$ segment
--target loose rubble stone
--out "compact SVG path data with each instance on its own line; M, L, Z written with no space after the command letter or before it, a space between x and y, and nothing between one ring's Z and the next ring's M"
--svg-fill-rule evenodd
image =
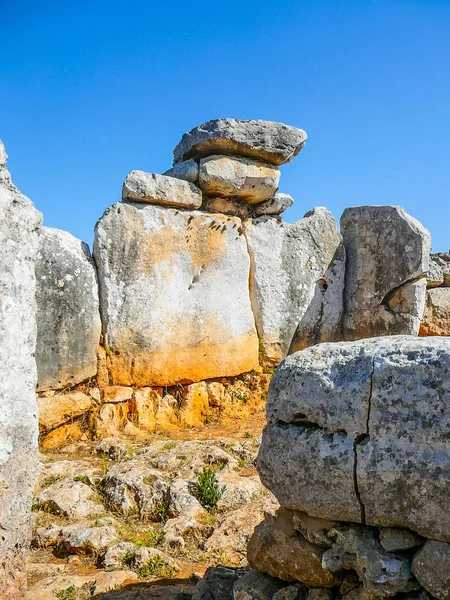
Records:
M209 196L239 198L250 204L257 204L271 197L277 191L280 174L278 168L265 162L243 157L234 157L213 155L200 160L199 185L203 192Z
M299 581L310 586L332 587L339 584L340 580L339 574L335 576L326 566L322 568L322 558L324 550L308 541L295 530L293 522L293 512L281 508L274 517L269 516L256 527L248 545L248 559L251 566L272 576L285 581Z
M380 542L383 548L387 551L399 551L414 548L422 544L423 540L416 534L406 529L394 528L380 528L379 533Z
M101 330L101 323L99 311L99 296L95 265L92 260L88 245L74 237L70 233L56 229L43 227L40 239L36 265L37 335L36 359L38 372L38 390L59 389L77 384L95 375L97 371L97 351Z
M233 591L233 584L239 579L249 570L247 569L234 569L219 565L216 567L207 569L203 579L198 582L191 600L234 600Z
M52 430L91 410L96 404L92 398L83 393L75 391L57 394L51 397L38 397L37 401L39 410L39 426L42 431Z
M105 510L103 506L95 501L95 492L91 487L80 481L67 480L63 480L52 485L46 488L37 495L36 503L52 514L61 515L73 518L85 518L104 514Z
M431 255L431 261L435 262L439 266L442 271L444 281L443 282L444 287L450 287L450 252L442 252L440 253L436 253Z
M199 158L215 154L226 154L258 158L276 165L280 165L290 161L299 153L305 144L307 136L303 130L275 122L259 120L217 119L198 126L184 134L180 142L174 150L174 163L191 158Z
M94 252L99 273L102 312L107 343L110 349L109 360L110 375L114 384L144 386L193 382L220 376L231 376L258 368L258 341L251 309L248 286L250 263L244 236L239 233L241 225L240 219L218 215L214 216L199 212L181 212L154 206L136 206L117 204L108 209L97 225Z
M431 244L429 232L401 208L393 206L364 206L346 209L341 218L341 229L347 256L344 297L345 301L344 338L349 340L384 335L407 334L417 336L424 307L426 281L424 277L429 268L430 244Z
M255 206L252 211L252 216L254 217L270 215L279 215L285 211L293 205L294 201L292 197L288 194L280 193L275 193L272 197L261 203Z
M331 214L325 208L316 208L295 224L290 224L268 217L255 218L244 226L251 260L250 287L258 334L261 340L265 361L276 365L287 355L292 343L295 347L291 351L322 341L332 341L341 339L345 258L341 237Z
M243 219L248 217L251 209L249 205L242 201L234 199L217 197L206 198L204 205L204 209L208 212L217 213L221 213L242 218Z
M434 259L433 255L430 256L429 267L428 271L426 274L427 284L427 288L433 288L442 286L444 284L444 280L443 267Z
M195 184L198 182L199 172L199 167L197 161L190 159L185 161L174 164L172 168L167 171L162 175L168 176L187 181Z
M267 409L269 423L264 433L258 459L258 470L264 484L275 494L281 505L323 518L364 523L381 526L401 526L411 529L428 538L450 541L450 516L448 512L448 487L450 480L450 459L445 450L450 426L450 340L446 338L415 338L408 336L394 336L350 343L322 344L288 357L276 371L269 390Z
M27 197L23 196L13 184L6 166L7 155L3 144L0 140L0 271L1 275L0 326L0 351L1 359L0 384L0 531L0 597L12 600L22 600L26 584L25 565L31 533L31 519L30 508L34 485L38 471L38 454L37 449L38 419L35 392L37 380L35 359L36 335L35 264L38 247L38 236L41 225L41 216Z
M124 182L122 192L122 201L134 203L147 203L186 209L193 209L200 208L202 203L202 192L193 184L183 180L168 176L153 174L135 170L130 172Z
M426 293L426 297L425 308L420 328L420 336L450 336L450 288L446 287L441 288L429 289Z
M412 566L412 570L415 576L420 583L431 595L439 600L447 600L450 596L450 544L431 540L428 540L420 550L415 554Z
M96 595L105 593L114 588L119 588L126 582L133 582L138 580L138 575L131 571L98 572L88 575L74 575L56 576L42 580L38 583L30 587L26 595L26 600L54 600L56 593L72 588L74 593L78 593L80 596L81 590L85 592L87 599L92 594Z
M285 584L278 579L276 579L266 574L253 570L252 569L234 583L233 590L234 600L272 600L273 597Z
M295 530L312 543L325 548L331 548L332 542L327 534L329 530L339 525L336 521L332 521L311 517L305 513L298 512L294 512L293 517L293 523Z
M125 457L127 453L127 449L125 444L121 440L117 438L112 437L102 439L100 443L95 447L95 453L102 455L107 455L112 461L117 461Z
M133 394L133 388L129 387L117 386L109 386L102 389L102 398L103 402L108 403L123 402L132 398Z
M63 535L64 546L69 553L80 554L95 554L99 555L105 552L119 538L115 528L111 526L105 525L87 527L82 525L77 525L69 530L65 527Z
M376 594L382 597L389 596L418 589L413 580L408 560L399 555L397 556L386 553L378 541L375 531L355 525L336 528L330 531L329 535L335 540L331 549L327 550L323 556L322 561L322 566L333 572L337 572L343 569L355 570L362 582L365 589L370 593Z
M103 565L106 569L110 569L119 567L123 565L125 558L133 553L136 549L135 545L129 542L120 542L109 547L105 554L103 558Z

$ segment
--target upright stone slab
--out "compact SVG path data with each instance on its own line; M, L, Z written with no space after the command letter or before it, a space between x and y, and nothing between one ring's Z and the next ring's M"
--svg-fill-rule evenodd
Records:
M293 224L286 223L275 217L261 217L250 221L244 226L251 259L251 271L250 284L253 309L265 359L268 363L277 364L291 351L322 341L341 339L345 254L341 237L331 214L325 208L316 208L306 214L304 218Z
M448 492L450 485L450 455L448 447L450 432L450 338L417 338L409 336L393 336L358 341L318 345L289 356L278 368L271 382L267 404L268 425L264 433L258 459L258 468L262 481L275 495L283 506L322 518L355 522L386 527L406 527L434 540L450 541L450 514L448 510Z
M56 229L44 227L41 234L36 267L37 290L36 288L38 334L37 338L36 359L38 371L38 390L58 389L72 386L95 375L97 371L97 351L101 330L98 289L95 267L87 245L67 232Z
M426 284L424 276L429 269L430 239L429 233L420 223L405 212L402 208L394 206L364 206L345 209L341 219L341 229L347 254L345 286L344 338L350 340L378 336L401 334L417 335L424 308Z
M0 597L10 600L22 600L25 594L26 580L25 563L31 534L31 502L34 485L38 470L38 452L37 448L38 420L35 390L37 378L34 354L36 341L35 264L41 216L29 199L22 195L12 183L6 167L7 154L0 141L0 370Z
M124 385L153 386L192 382L222 376L232 376L258 367L258 341L250 301L248 286L250 262L240 219L221 215L182 211L154 206L117 203L109 208L96 226L94 254L99 274L102 316L111 377L114 384Z

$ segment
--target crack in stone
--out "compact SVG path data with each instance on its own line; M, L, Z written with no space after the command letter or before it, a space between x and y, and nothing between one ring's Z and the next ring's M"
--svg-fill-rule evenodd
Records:
M392 309L389 303L394 295L402 288L418 281L426 276L426 273L422 273L419 275L411 278L403 282L388 292L381 301L380 305L385 307L388 312L394 315L408 315L411 313L401 313L396 311Z

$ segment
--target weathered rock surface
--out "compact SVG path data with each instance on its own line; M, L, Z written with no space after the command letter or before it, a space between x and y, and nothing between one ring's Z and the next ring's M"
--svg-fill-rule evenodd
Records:
M321 586L326 587L332 587L340 583L339 575L335 576L328 568L322 566L323 549L310 542L296 531L293 520L294 513L281 508L275 516L267 516L265 520L256 527L248 545L248 558L250 565L272 576L285 581L299 581L307 585L315 587Z
M281 193L277 193L270 198L254 207L252 212L252 216L255 217L269 215L278 215L282 213L292 206L294 202L293 198L289 194Z
M37 380L35 359L36 335L35 262L38 246L38 236L41 224L41 216L27 197L23 196L13 184L6 166L7 155L3 144L0 140L0 353L1 359L0 382L0 522L0 597L12 600L22 600L25 590L25 564L31 533L31 518L30 511L33 488L38 472L38 454L37 449L38 421L35 391Z
M275 494L281 505L323 518L367 523L371 525L407 527L426 537L450 541L450 520L447 497L450 478L450 459L447 448L450 425L450 341L446 338L419 338L397 336L350 343L323 344L288 357L276 371L269 390L267 409L269 424L264 433L258 460L258 469L263 483Z
M430 236L427 230L400 207L390 206L362 206L345 210L341 218L341 227L346 253L344 337L349 340L384 335L406 334L417 335L424 306L426 282L423 278L429 268Z
M39 411L39 427L41 431L46 431L54 429L59 426L72 421L75 418L91 410L96 404L94 400L89 396L80 392L73 391L73 392L60 393L50 397L39 397L37 400Z
M441 269L443 278L443 284L445 288L450 286L450 252L441 252L437 253L431 255L430 265L432 261Z
M169 176L147 173L142 171L134 170L129 173L124 182L122 192L122 198L123 202L142 203L148 203L187 209L193 209L200 208L202 201L202 192L193 184L184 180Z
M74 385L95 375L97 371L97 351L101 330L99 307L98 287L95 268L87 245L67 232L56 229L44 227L41 232L36 268L37 324L38 328L36 354L39 390L58 389Z
M199 172L199 165L194 159L190 159L185 161L174 164L172 168L167 171L162 175L168 176L187 181L195 184L198 182Z
M280 174L279 169L268 163L248 158L214 155L200 160L199 185L203 192L210 196L240 198L250 204L257 204L271 197L277 191Z
M415 576L420 583L431 595L439 600L447 600L450 596L450 544L429 540L424 545L416 554L413 561L412 570Z
M103 325L109 352L109 366L112 383L122 385L168 385L180 382L193 382L220 376L235 375L255 369L258 365L258 341L248 292L249 260L244 236L240 234L240 219L220 215L214 216L199 212L183 212L152 206L137 206L119 203L109 208L97 225L94 253L99 273Z
M387 551L398 551L411 549L421 545L423 541L418 535L406 529L396 528L380 528L379 533L379 537L382 547Z
M234 600L272 600L273 597L285 584L281 581L264 573L260 573L254 570L249 570L245 575L237 580L233 587Z
M444 277L443 268L434 258L433 253L430 257L429 268L426 274L427 284L427 288L441 287L444 283Z
M235 199L219 197L206 197L204 204L204 209L208 212L217 213L221 213L242 218L243 219L247 218L250 213L251 207L243 201Z
M174 150L174 163L193 157L198 158L215 154L226 154L251 157L263 160L276 165L280 165L290 161L299 153L305 144L307 139L306 132L300 129L275 122L259 120L215 119L193 128L190 132L184 134L180 142Z
M251 275L250 284L253 309L265 360L276 365L284 358L293 343L293 350L322 341L332 341L341 339L345 258L341 237L331 214L325 208L316 208L306 214L304 218L292 225L269 217L254 219L244 226L251 259Z
M207 569L204 578L198 583L191 600L233 600L233 584L246 573L249 569L234 569L219 565L216 567Z
M37 505L46 512L71 518L86 518L100 515L105 513L104 506L100 504L93 489L81 481L62 480L50 485L38 494L35 501L35 505Z
M426 296L425 308L420 328L420 336L450 336L450 288L446 287L427 289Z

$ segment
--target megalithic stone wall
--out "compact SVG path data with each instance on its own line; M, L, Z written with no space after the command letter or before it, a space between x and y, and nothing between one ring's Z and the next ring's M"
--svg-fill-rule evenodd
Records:
M35 267L41 216L29 199L22 195L12 183L6 164L7 156L3 145L0 141L0 599L23 600L26 582L26 559L31 532L31 504L33 489L38 470L38 418L35 391L37 377L35 360L36 334Z

